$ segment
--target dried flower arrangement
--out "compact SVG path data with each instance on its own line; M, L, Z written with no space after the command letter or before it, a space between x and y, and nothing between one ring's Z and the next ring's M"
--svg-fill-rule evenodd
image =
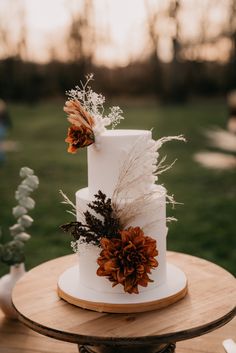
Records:
M104 109L105 97L92 91L91 86L90 88L89 83L93 78L93 74L86 76L87 80L85 84L81 83L81 87L77 86L73 89L67 92L68 98L65 104L64 109L68 116L68 120L71 124L68 130L68 134L65 140L69 145L68 152L72 153L76 153L79 148L85 147L95 143L99 144L99 135L105 131L105 126L112 125L112 129L123 119L122 114L122 110L117 106L110 107L110 112L108 115L104 115Z
M71 222L60 227L66 232L70 232L73 237L75 241L90 243L97 246L99 245L101 240L103 237L110 238L118 238L120 229L119 220L113 215L113 211L111 203L111 199L106 197L106 195L100 191L98 191L98 194L94 195L95 199L94 201L88 204L88 208L95 211L98 216L100 215L101 219L95 216L88 210L83 213L84 222ZM68 203L65 195L61 191L61 193L64 198L64 203ZM76 206L73 204L74 210L76 210Z
M38 188L39 182L38 177L35 175L33 170L27 167L21 167L19 175L23 180L19 185L15 193L15 199L18 201L18 205L14 207L12 212L17 221L14 225L9 228L12 239L5 243L0 244L0 261L8 265L16 265L21 263L25 261L24 250L24 244L29 240L31 236L26 232L26 228L28 228L33 224L33 219L27 213L35 207L35 202L30 196L32 192ZM2 239L4 237L0 234Z
M159 175L172 167L175 161L169 165L165 163L165 157L158 161L160 147L166 142L174 140L185 141L183 135L159 138L156 142L142 137L138 138L130 150L126 152L115 189L110 199L100 190L94 196L94 200L87 205L88 209L84 212L77 210L75 206L62 191L64 202L72 207L71 213L76 217L76 210L80 217L80 221L74 221L61 226L64 232L69 232L73 236L72 247L75 252L79 252L81 243L89 244L99 247L101 251L97 261L98 266L97 275L106 277L114 285L121 284L125 292L139 294L139 286L145 287L152 281L149 275L153 269L158 268L158 262L155 258L158 254L156 240L151 238L148 234L148 229L157 221L157 213L153 211L153 199L160 191L146 188L155 183ZM109 116L103 116L105 97L92 91L88 84L93 76L89 76L85 85L79 86L74 90L68 91L69 99L66 103L64 110L68 115L68 120L72 125L69 129L66 141L69 145L68 152L75 153L78 148L88 146L93 143L99 144L99 135L106 130L106 126L112 124L113 128L122 118L120 107L112 107ZM142 228L129 226L134 222L136 217L144 213L149 215L148 219L149 223ZM175 204L173 196L167 196L168 203ZM168 222L175 218L167 218Z
M97 261L99 267L97 271L97 276L105 276L111 281L113 286L119 284L123 285L125 292L139 294L138 285L145 287L152 281L149 277L151 270L157 267L158 263L155 258L158 254L156 246L156 241L150 237L145 235L143 231L140 227L129 227L125 229L121 228L119 219L117 218L113 209L111 199L107 198L105 194L100 191L95 196L95 200L88 204L88 208L96 212L96 216L92 214L89 210L83 213L84 223L77 221L71 222L61 226L64 231L70 233L73 237L74 241L72 246L75 251L79 251L79 247L82 242L103 248ZM76 206L61 192L64 199L63 203L72 205L76 212Z

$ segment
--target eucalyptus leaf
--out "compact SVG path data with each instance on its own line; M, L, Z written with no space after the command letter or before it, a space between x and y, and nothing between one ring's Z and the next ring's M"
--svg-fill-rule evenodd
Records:
M20 170L20 173L19 174L21 178L25 178L29 175L33 175L34 173L34 171L30 168L26 167L22 167Z
M21 198L19 201L19 204L29 210L34 208L35 206L35 201L30 197L23 197L25 198Z
M20 233L15 236L15 240L18 240L24 242L28 241L31 237L31 235L25 232L22 232Z
M27 209L22 206L18 205L19 206L14 207L12 211L14 217L17 219L22 216L26 214L27 213Z
M35 189L37 188L39 184L39 180L37 176L33 175L29 175L22 183L22 184L27 186L34 190Z
M17 190L19 192L19 196L21 197L25 197L29 196L29 195L33 190L32 188L22 182L18 187Z
M17 219L17 223L9 228L10 234L13 238L13 240L9 241L4 244L0 244L0 262L10 265L18 264L24 262L25 258L24 253L24 243L30 239L31 235L25 232L25 228L27 228L31 226L33 222L33 218L28 215L27 212L35 207L35 202L29 195L38 187L39 183L38 177L34 175L34 171L27 167L23 167L20 171L20 176L24 179L19 185L15 193L15 198L18 202L17 206L13 207L12 212L13 216ZM1 227L0 229L0 239L1 237Z
M30 227L33 222L33 218L28 215L25 215L21 216L18 220L18 225L19 223L22 227L26 228Z
M5 263L10 266L16 264L22 263L25 259L24 254L23 248L24 250L24 244L22 241L16 240L12 240L14 241L9 242L2 247L1 254L1 260L4 264Z
M23 231L25 229L21 226L23 225L21 225L17 223L18 224L15 224L9 228L11 236L13 236L13 237L17 235L19 233Z

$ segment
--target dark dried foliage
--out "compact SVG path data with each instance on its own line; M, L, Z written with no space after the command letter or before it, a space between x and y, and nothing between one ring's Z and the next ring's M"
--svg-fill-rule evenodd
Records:
M64 232L68 232L73 236L74 240L81 240L87 243L91 243L95 245L100 245L100 239L104 237L107 238L119 238L119 228L120 230L119 220L114 217L111 203L111 199L106 197L106 195L99 190L95 196L94 194L95 200L87 205L88 207L96 213L99 217L93 214L88 210L84 213L86 224L77 221L71 222L61 226Z

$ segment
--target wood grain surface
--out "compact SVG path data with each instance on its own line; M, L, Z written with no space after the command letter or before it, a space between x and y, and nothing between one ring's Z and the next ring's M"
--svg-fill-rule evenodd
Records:
M64 342L48 337L40 335L27 327L17 320L7 320L0 310L0 352L3 353L74 353L78 352L77 345L72 343ZM224 326L205 335L192 339L179 342L176 349L176 353L225 353L224 349L222 345L222 341L229 338L236 340L236 318Z
M67 268L74 265L77 260L77 256L71 255L52 260L37 267L28 272L17 284L13 292L13 302L19 314L19 319L34 330L45 335L61 340L81 344L95 345L104 344L108 345L141 344L152 344L174 342L195 337L211 331L225 324L235 316L236 310L235 304L236 298L236 281L232 275L220 267L203 259L180 253L168 252L168 261L178 266L186 273L188 280L188 293L184 299L166 308L145 313L133 314L108 314L95 312L78 308L63 301L57 296L57 278Z

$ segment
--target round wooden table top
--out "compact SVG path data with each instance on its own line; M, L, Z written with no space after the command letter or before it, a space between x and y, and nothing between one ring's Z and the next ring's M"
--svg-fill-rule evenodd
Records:
M174 252L167 252L168 262L174 264L184 271L188 279L188 293L182 300L166 308L152 311L134 314L114 314L100 313L79 308L68 303L59 298L57 294L57 280L61 273L71 266L75 265L77 261L77 255L69 255L46 262L34 268L25 275L16 285L13 292L13 303L19 314L19 319L25 324L41 334L65 341L79 344L96 345L154 344L174 342L195 337L211 331L223 325L232 319L236 313L236 282L234 277L224 269L208 261L188 255Z

